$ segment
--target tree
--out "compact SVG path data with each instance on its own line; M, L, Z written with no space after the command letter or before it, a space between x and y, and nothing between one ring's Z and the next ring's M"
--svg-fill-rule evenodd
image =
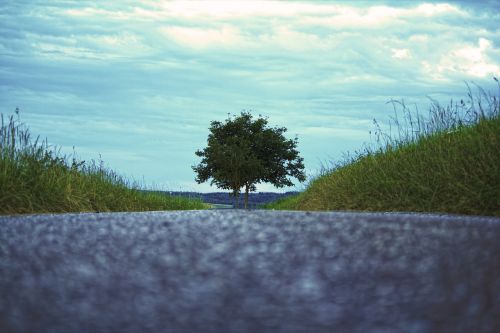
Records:
M228 117L224 123L217 121L211 121L210 132L207 141L207 147L202 150L196 151L196 155L202 158L201 162L197 165L192 167L197 175L196 179L197 183L202 183L211 179L211 184L223 189L231 190L237 205L241 187L245 187L245 208L248 207L248 193L256 190L256 184L263 182L272 184L277 187L291 186L293 183L290 177L297 179L301 182L305 181L303 158L300 157L297 150L298 138L292 139L286 139L284 133L288 130L284 127L269 128L267 119L260 116L254 120L252 115L248 112L242 112L240 116Z

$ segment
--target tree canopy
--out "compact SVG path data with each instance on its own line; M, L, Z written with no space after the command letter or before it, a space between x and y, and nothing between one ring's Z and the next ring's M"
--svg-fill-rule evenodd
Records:
M284 133L288 130L284 127L269 127L267 119L261 116L255 119L250 112L242 112L239 116L228 117L224 123L217 121L212 121L209 129L210 133L207 140L207 147L202 150L196 151L196 155L202 158L201 162L192 168L196 173L196 182L201 183L211 180L211 185L215 185L219 188L231 190L237 201L241 188L245 187L245 208L248 204L248 192L256 190L256 184L263 182L272 184L277 187L293 186L292 178L296 178L301 182L305 180L303 159L297 150L298 141L297 136L293 139L286 139Z

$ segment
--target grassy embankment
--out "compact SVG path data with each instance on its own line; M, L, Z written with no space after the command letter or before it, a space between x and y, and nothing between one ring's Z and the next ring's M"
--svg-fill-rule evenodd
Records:
M344 210L438 212L500 216L500 123L499 94L491 95L478 87L478 96L473 98L470 87L467 101L453 102L444 107L433 100L427 118L421 117L416 108L411 110L402 102L392 101L396 115L391 120L392 133L383 132L377 124L376 139L375 145L365 147L363 151L355 153L355 157L346 159L312 181L305 191L296 196L272 203L266 208L301 210Z
M154 193L145 193L136 185L131 183L111 170L105 168L102 163L78 161L67 157L48 145L47 141L32 140L28 128L20 122L18 117L12 116L5 118L1 114L0 147L0 214L14 214L60 212L133 211L162 210L202 209L207 206L199 200L170 196Z

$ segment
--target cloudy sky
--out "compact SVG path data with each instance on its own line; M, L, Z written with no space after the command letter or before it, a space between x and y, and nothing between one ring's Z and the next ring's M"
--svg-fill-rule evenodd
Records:
M315 174L323 163L340 158L344 152L355 150L370 139L373 117L384 123L393 111L386 103L391 97L417 103L425 110L430 96L446 103L451 98L465 95L465 80L475 82L487 89L495 83L491 77L500 75L500 1L461 1L439 2L399 1L288 2L284 1L140 1L2 0L0 4L0 113L10 114L19 106L23 121L29 125L33 133L44 137L70 154L74 146L79 157L87 160L101 156L108 166L124 175L167 190L212 191L209 185L196 185L191 167L199 161L193 152L205 146L210 120L225 120L228 113L237 114L243 109L269 117L270 124L288 127L290 139L297 133L308 173ZM271 190L269 186L261 186L258 190Z

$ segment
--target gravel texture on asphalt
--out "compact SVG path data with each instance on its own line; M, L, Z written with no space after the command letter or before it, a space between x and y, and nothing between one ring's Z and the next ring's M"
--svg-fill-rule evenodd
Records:
M205 211L39 215L0 217L0 332L135 332L361 332L423 332L500 332L500 219L442 215L324 212L284 212L270 211L213 210Z

